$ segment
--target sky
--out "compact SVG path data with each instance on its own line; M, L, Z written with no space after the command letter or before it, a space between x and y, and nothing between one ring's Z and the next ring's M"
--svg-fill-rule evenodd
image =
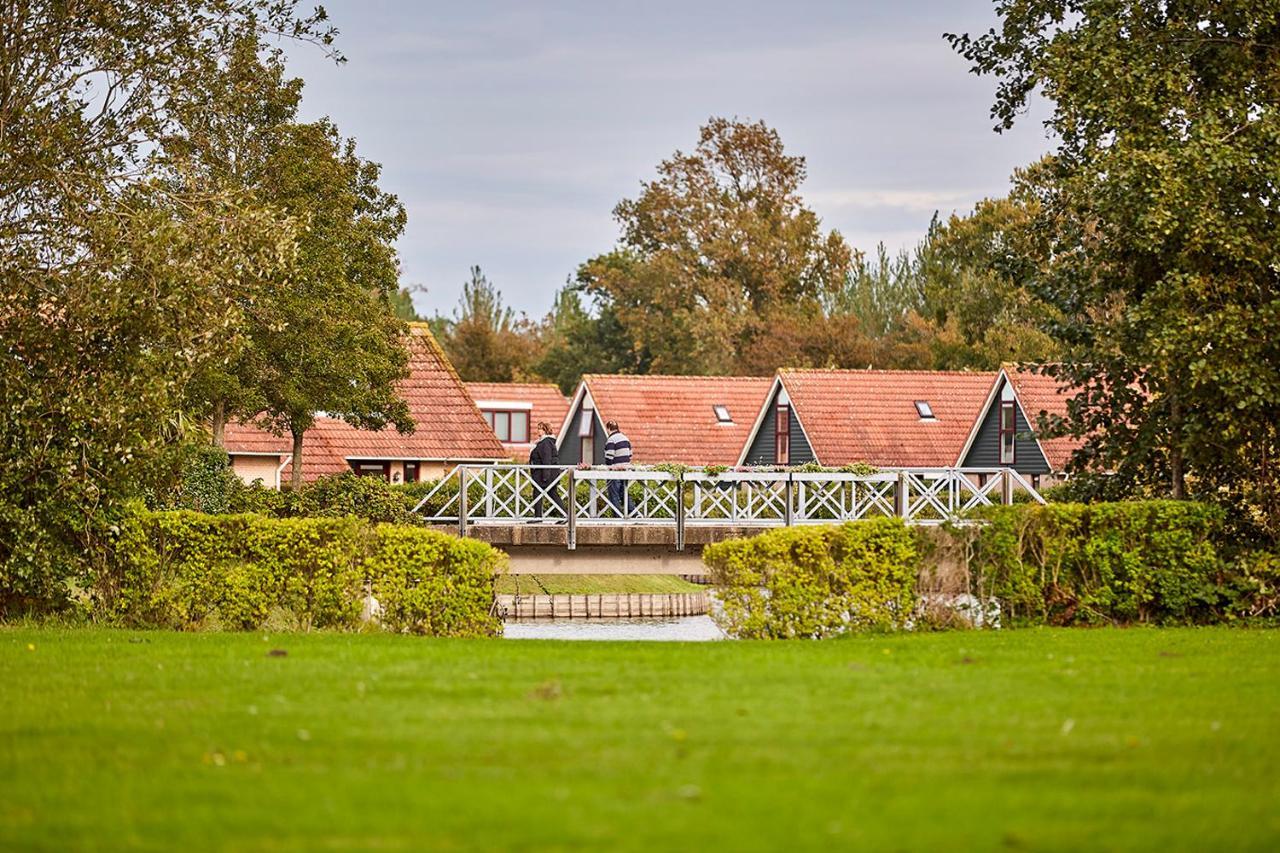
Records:
M982 32L997 23L989 0L797 0L767 3L648 0L644 2L483 2L324 0L347 63L336 65L314 46L289 44L290 72L306 79L302 112L307 120L327 116L358 143L359 154L383 165L381 187L401 198L409 220L399 244L403 285L416 287L415 303L422 314L452 312L472 265L479 265L513 308L536 318L548 312L555 292L584 260L613 248L619 232L611 210L622 198L634 198L661 160L695 147L699 128L712 115L764 121L779 132L789 153L805 156L809 173L801 194L827 228L837 228L854 248L872 253L880 241L894 252L921 239L933 213L966 212L980 199L1006 194L1011 173L1049 150L1039 105L1010 132L996 134L989 113L995 82L974 76L941 36L946 32Z

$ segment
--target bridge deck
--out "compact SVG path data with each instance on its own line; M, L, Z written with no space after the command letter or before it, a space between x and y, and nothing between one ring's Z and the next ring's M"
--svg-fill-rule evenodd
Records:
M596 525L579 523L576 528L576 544L578 548L600 546L619 547L678 548L675 526L650 524L613 524ZM566 524L541 524L514 523L510 524L478 524L468 526L468 537L499 547L526 546L556 546L566 549L569 545L569 530ZM695 548L730 539L749 537L777 527L762 525L745 525L727 524L690 526L684 532L684 548ZM432 525L434 529L457 534L457 524Z

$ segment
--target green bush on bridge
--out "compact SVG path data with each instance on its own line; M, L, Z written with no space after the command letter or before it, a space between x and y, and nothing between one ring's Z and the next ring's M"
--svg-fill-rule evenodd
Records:
M505 555L487 545L420 528L373 524L355 517L274 519L252 514L212 516L189 511L139 512L128 518L114 544L113 557L95 583L95 611L97 616L130 625L179 629L219 628L245 630L269 626L293 629L358 627L365 595L371 594L382 606L381 623L389 629L440 636L477 636L497 634L501 626L492 613L494 578L505 566Z

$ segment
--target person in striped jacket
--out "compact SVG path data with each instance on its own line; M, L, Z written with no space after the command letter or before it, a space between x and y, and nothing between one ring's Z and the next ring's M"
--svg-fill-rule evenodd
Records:
M624 470L631 468L632 448L630 440L620 429L617 421L611 420L606 423L607 437L604 452L604 463L613 470ZM630 515L631 509L626 480L608 480L607 495L609 501L622 518Z

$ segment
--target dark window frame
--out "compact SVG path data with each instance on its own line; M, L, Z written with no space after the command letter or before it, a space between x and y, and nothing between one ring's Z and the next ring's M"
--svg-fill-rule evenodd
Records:
M776 406L774 435L775 447L775 463L781 465L790 465L790 425L791 413L789 404L780 403Z
M358 476L377 476L374 469L380 469L381 475L384 480L390 481L390 460L365 459L349 460L349 465L353 472Z
M1003 400L1000 406L998 426L999 454L1000 465L1015 465L1017 460L1016 441L1016 402L1012 400ZM1006 459L1006 438L1008 442L1007 447L1008 451Z
M486 408L481 411L491 428L502 443L511 444L526 444L530 442L531 425L532 415L531 410L523 408L515 409L506 409ZM513 431L514 415L524 415L523 437L518 437ZM508 438L502 438L498 428L499 418L505 419Z

